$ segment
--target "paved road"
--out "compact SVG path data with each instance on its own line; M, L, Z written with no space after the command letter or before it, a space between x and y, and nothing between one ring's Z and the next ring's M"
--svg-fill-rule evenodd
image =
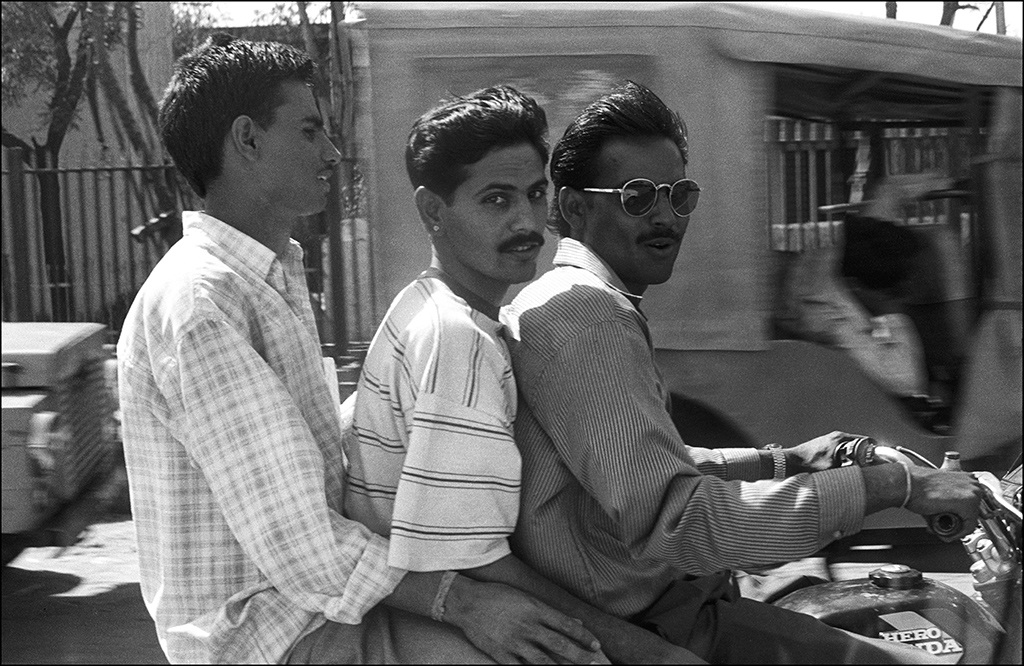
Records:
M129 515L115 513L104 516L103 521L92 525L77 544L68 548L29 548L2 571L2 663L75 664L166 664L140 593L134 529Z

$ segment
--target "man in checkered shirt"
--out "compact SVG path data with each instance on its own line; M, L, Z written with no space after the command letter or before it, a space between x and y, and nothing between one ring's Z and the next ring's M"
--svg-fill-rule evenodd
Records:
M338 414L324 372L298 244L289 237L298 217L323 211L339 154L326 135L318 103L312 91L313 64L302 52L280 44L252 42L219 35L181 59L161 104L160 123L164 142L176 165L205 204L205 210L183 214L184 235L155 268L128 312L117 348L126 460L138 539L142 592L166 657L173 663L362 662L486 662L495 651L555 631L568 638L560 659L588 664L596 654L582 647L597 642L578 622L509 587L436 572L414 573L387 564L388 541L341 514L346 481Z

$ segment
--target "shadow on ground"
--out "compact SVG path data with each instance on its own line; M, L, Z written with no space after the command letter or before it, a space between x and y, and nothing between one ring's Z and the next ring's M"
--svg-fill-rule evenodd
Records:
M2 571L2 636L0 660L5 664L33 663L44 664L167 664L155 635L154 626L143 603L138 581L138 570L130 519L120 518L92 526L80 542L68 548L29 548Z
M6 664L23 663L53 664L118 663L161 664L166 662L157 642L152 623L143 604L138 583L122 584L108 591L89 596L60 596L78 586L81 581L77 576L50 571L28 570L8 567L3 570L2 662Z

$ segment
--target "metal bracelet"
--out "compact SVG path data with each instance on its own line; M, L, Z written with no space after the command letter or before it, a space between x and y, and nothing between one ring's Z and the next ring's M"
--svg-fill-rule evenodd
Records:
M439 622L443 621L446 608L445 603L452 584L458 574L453 571L445 571L442 575L439 585L430 610L431 618Z
M897 461L904 469L906 477L906 482L905 497L902 504L901 503L900 508L905 508L907 505L911 497L912 486L911 473L908 464L901 460Z
M773 479L778 480L786 478L786 463L785 454L781 446L775 442L764 446L763 448L771 453L773 465Z

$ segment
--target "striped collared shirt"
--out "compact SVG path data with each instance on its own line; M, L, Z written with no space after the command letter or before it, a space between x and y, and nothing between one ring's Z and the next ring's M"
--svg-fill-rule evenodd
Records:
M398 584L405 572L386 566L387 541L340 514L345 480L337 412L325 377L302 265L302 250L294 241L280 257L250 237L204 213L184 213L185 233L154 269L129 311L118 343L119 382L126 460L139 549L142 594L155 623L161 645L170 662L276 662L299 637L330 620L353 625Z
M346 499L347 514L390 538L389 565L417 571L456 570L486 565L510 553L508 539L514 528L519 507L520 459L513 437L517 395L506 344L501 337L496 307L470 306L475 299L461 290L450 278L432 269L410 284L396 297L370 345L359 382L354 414L355 446L347 439L350 473Z
M761 471L756 449L701 449L684 445L666 409L670 396L655 365L653 347L645 318L636 306L639 301L597 255L576 240L560 240L553 269L522 291L502 312L521 396L515 434L523 459L524 482L520 519L512 543L515 554L562 586L610 613L627 617L647 609L675 578L792 559L810 554L837 536L860 529L866 493L859 469L849 468L795 476L783 481L756 481Z

